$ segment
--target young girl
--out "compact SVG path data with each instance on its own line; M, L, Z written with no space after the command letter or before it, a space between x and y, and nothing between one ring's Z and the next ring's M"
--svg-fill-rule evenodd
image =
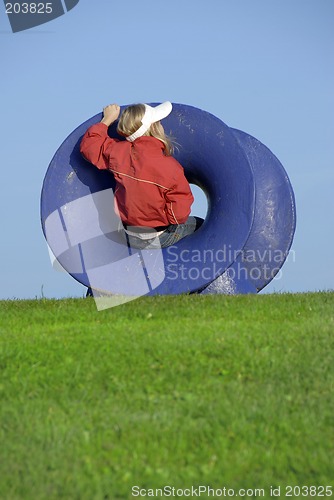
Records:
M109 170L114 176L116 182L115 197L115 208L121 219L131 245L137 248L145 248L149 245L155 247L165 247L173 244L182 238L194 232L202 223L201 219L188 216L194 199L182 167L172 156L173 147L160 122L164 118L170 114L173 105L168 101L154 107L144 104L131 105L122 112L116 131L127 140L111 139L108 134L108 127L119 118L120 108L117 104L112 104L104 108L101 122L92 126L86 131L79 148L84 157L98 168Z

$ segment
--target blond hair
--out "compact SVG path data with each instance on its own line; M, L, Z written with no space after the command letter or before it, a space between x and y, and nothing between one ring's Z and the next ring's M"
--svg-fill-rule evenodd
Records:
M127 107L122 113L117 126L117 132L121 135L126 137L131 135L139 129L141 125L141 121L143 117L145 112L145 108L144 104L136 104ZM149 129L145 132L144 136L151 136L156 138L160 140L164 144L165 148L165 154L169 156L173 154L174 149L173 144L171 139L165 132L159 120L159 122L152 123Z

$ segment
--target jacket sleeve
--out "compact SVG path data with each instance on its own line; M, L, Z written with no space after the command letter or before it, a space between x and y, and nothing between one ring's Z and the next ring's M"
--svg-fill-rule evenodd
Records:
M181 224L185 222L189 216L191 210L191 206L194 200L189 184L187 180L184 175L183 169L180 165L176 178L176 181L174 185L171 189L167 191L165 195L166 201L166 212L168 220L170 224Z
M108 136L108 127L103 123L98 123L93 125L87 130L82 139L80 146L80 151L84 158L100 169L108 169L109 163L109 157L108 153L117 140L118 139L113 139Z

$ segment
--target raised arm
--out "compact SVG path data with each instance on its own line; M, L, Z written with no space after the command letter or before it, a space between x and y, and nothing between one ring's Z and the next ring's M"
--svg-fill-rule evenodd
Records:
M107 105L103 110L103 117L100 123L91 126L84 135L80 145L80 151L84 158L100 169L107 169L109 164L108 155L108 149L112 147L115 142L117 142L117 139L113 139L108 136L108 127L118 118L120 111L120 107L116 104Z
M101 121L101 123L103 123L109 127L114 121L116 121L119 116L120 112L120 106L116 104L111 104L103 108L103 117Z

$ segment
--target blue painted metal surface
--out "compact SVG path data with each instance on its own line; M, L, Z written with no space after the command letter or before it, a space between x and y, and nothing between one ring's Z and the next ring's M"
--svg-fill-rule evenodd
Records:
M269 149L253 137L239 130L232 129L241 147L246 155L253 172L256 194L254 218L250 234L241 252L229 269L205 288L201 293L222 293L229 294L258 292L262 289L272 280L282 267L287 257L292 243L296 225L296 219L295 200L293 190L286 172L282 165Z
M111 206L114 181L111 173L98 171L81 157L79 147L82 136L89 126L101 120L101 114L96 115L75 129L59 148L49 166L44 181L41 199L41 217L43 230L49 245L63 267L78 281L103 293L144 295L191 293L255 293L268 284L283 264L292 242L295 226L295 206L293 192L287 175L279 161L263 144L243 132L230 128L215 116L193 107L181 104L173 104L173 111L163 122L166 132L173 136L178 144L175 156L183 166L189 181L200 186L207 193L209 208L205 222L199 230L170 247L158 250L133 251L129 253L118 230L118 221ZM135 278L139 282L144 272L146 285L134 287ZM110 137L118 137L114 125L109 128Z

